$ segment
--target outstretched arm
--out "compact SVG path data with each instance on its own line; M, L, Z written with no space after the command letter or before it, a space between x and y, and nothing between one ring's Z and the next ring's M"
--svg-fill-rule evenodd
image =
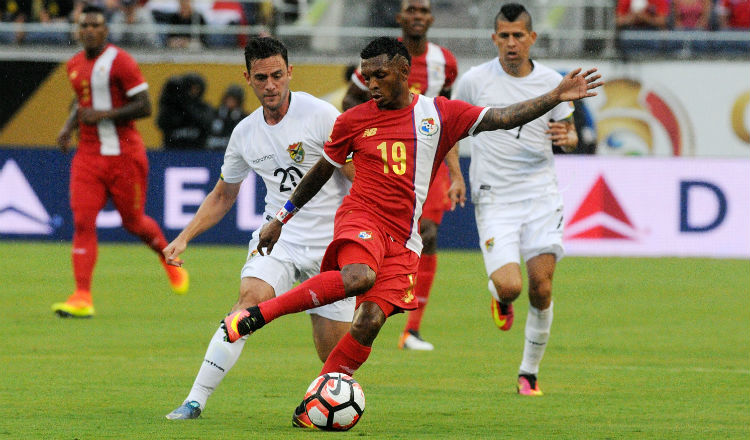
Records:
M261 255L265 255L263 248L267 248L267 252L271 253L273 247L280 237L281 229L283 225L296 211L300 209L319 192L324 185L330 178L336 169L327 159L323 157L307 172L296 188L289 200L276 217L268 222L263 226L259 235L259 241L257 249ZM286 218L283 222L279 217ZM292 208L287 208L290 203Z
M223 218L233 205L236 199L242 183L227 183L223 180L219 180L214 188L207 196L201 204L198 210L193 218L178 236L162 251L168 264L178 266L182 266L182 261L178 256L185 251L189 242L194 238L215 225Z
M596 92L590 91L604 84L599 80L602 76L595 73L597 69L591 69L583 73L579 68L568 73L555 89L538 97L502 108L490 108L485 114L482 120L475 130L475 134L484 131L491 131L501 129L509 129L522 125L540 117L551 110L561 102L596 96Z

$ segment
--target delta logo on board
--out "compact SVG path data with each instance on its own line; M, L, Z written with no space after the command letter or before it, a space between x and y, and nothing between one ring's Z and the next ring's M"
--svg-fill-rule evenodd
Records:
M20 168L14 160L8 159L0 170L0 233L7 234L31 234L48 235L53 232L52 221L49 215Z
M569 240L578 239L604 239L637 240L639 233L605 180L603 176L599 176L591 189L566 226L565 231L565 239Z

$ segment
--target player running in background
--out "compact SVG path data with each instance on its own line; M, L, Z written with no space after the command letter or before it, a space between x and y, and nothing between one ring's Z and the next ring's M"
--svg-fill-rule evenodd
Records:
M581 74L579 69L572 71L552 90L536 98L503 108L480 107L442 97L432 98L410 93L407 80L410 69L410 56L403 44L392 38L382 37L374 40L361 52L362 72L372 96L370 101L347 111L338 117L324 149L324 155L307 174L275 217L261 228L257 251L271 253L285 223L294 223L293 215L315 195L337 168L343 166L351 152L356 172L351 191L337 211L334 227L334 239L326 250L320 274L307 280L288 292L251 308L235 311L223 320L228 342L232 342L259 329L278 317L357 295L357 304L351 329L339 342L326 360L321 373L338 372L354 374L370 355L372 344L388 316L402 311L415 309L419 303L412 291L422 245L417 224L430 182L448 151L462 138L489 130L508 129L522 125L543 115L561 102L596 95L590 90L601 85L594 69ZM297 426L311 426L302 405L295 410L293 421Z
M283 204L299 181L322 156L323 146L339 113L331 104L302 92L290 92L289 85L292 75L286 47L275 38L251 38L245 49L246 81L260 102L262 106L240 122L233 131L226 151L220 180L202 203L193 219L170 245L163 251L169 263L182 264L178 257L186 250L188 242L220 221L236 201L242 181L253 171L263 179L267 190L265 215L272 220L276 207ZM325 249L332 239L334 215L350 185L342 173L338 173L322 188L319 194L283 233L273 255L260 255L257 251L259 229L255 231L249 245L248 259L242 269L239 297L231 311L243 310L287 291L296 283L318 274ZM240 356L247 338L233 344L224 341L224 332L219 327L212 338L192 388L182 405L166 416L170 419L192 419L198 417L205 407L207 400ZM310 310L314 342L320 359L324 362L333 348L350 327L354 310L354 298L347 299Z
M577 147L578 139L574 124L572 103L561 103L538 118L515 129L481 133L471 140L472 152L470 180L480 243L489 280L488 287L492 295L491 309L496 324L502 330L509 330L513 322L513 303L524 288L518 255L526 262L529 283L528 292L530 304L526 322L523 359L519 371L517 391L525 395L542 395L536 378L549 336L553 315L551 295L552 281L556 263L562 256L563 209L561 196L558 191L550 142L568 152ZM458 82L453 97L475 105L504 105L533 97L560 82L561 74L529 58L529 51L538 36L533 30L531 16L521 4L511 3L503 6L495 19L495 31L492 38L499 51L499 57L471 69Z
M182 268L167 265L161 252L167 242L158 224L144 212L147 192L148 163L142 139L135 126L135 119L147 117L151 114L151 106L146 83L134 59L123 50L107 42L108 30L103 10L94 6L86 6L82 11L79 21L80 37L84 50L73 56L67 64L67 74L78 99L57 138L58 147L66 153L70 147L72 134L77 126L79 133L79 145L72 162L70 182L70 199L74 223L72 258L76 289L66 302L53 304L52 309L60 317L90 318L95 314L91 292L92 276L97 257L96 217L109 198L121 214L124 229L137 236L158 254L167 273L170 284L175 293L183 294L188 290L188 273Z
M419 307L409 312L404 331L399 340L399 348L419 350L432 350L434 345L421 338L420 327L424 311L428 301L437 266L437 239L438 229L445 211L454 209L457 201L462 207L465 202L466 188L459 164L457 147L450 152L437 172L425 202L419 224L423 247L415 287L415 294L419 301ZM452 85L457 75L457 62L450 50L427 41L427 33L434 20L432 13L430 0L403 0L396 18L402 29L401 41L407 49L412 59L408 83L411 92L431 97L442 96L449 97ZM351 76L352 83L342 103L344 110L365 102L371 98L367 85L360 71L356 70Z

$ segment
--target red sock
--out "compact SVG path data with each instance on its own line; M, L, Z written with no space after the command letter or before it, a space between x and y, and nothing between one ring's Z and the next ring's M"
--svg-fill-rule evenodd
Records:
M335 372L342 372L351 375L366 361L370 354L372 347L365 346L356 341L348 331L337 344L329 355L322 369L320 374Z
M281 316L306 310L335 302L346 297L342 277L340 271L327 271L314 276L283 294L259 304L260 311L266 323Z
M431 289L434 279L437 266L437 254L423 254L420 259L415 287L415 293L419 303L418 309L409 312L408 318L406 324L405 331L413 330L419 331L423 314L428 301Z
M128 231L137 236L153 250L161 256L162 256L162 251L168 244L157 222L150 217L144 214L135 221L127 221L123 219L123 225Z
M71 255L76 288L76 290L91 291L92 276L98 253L96 228L95 226L96 212L79 212L74 214L75 228L73 238Z

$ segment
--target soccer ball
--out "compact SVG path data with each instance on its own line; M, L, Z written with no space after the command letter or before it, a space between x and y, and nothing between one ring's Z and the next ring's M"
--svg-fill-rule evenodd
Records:
M320 429L330 431L345 431L350 429L360 420L365 408L365 397L361 385L350 376L342 373L326 373L316 378L308 388L303 401L304 407L311 422Z

